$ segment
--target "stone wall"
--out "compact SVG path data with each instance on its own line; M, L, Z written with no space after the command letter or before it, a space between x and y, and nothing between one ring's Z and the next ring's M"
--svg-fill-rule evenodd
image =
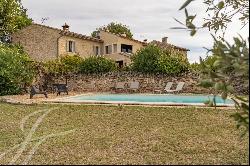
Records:
M12 35L12 39L13 43L17 44L21 44L24 48L25 51L30 55L33 60L40 61L44 61L56 59L58 54L58 39L61 35L58 33L61 31L50 28L46 28L42 26L35 24L33 24L17 32Z
M163 90L168 82L174 82L172 89L176 88L178 82L184 82L186 83L183 89L182 93L194 93L199 94L204 93L211 94L212 92L211 90L205 89L197 86L199 76L195 74L183 74L182 76L178 76L154 75L149 75L136 73L124 72L119 72L115 73L111 73L99 75L72 75L68 77L67 81L70 91L85 92L112 92L116 82L126 82L128 87L130 81L137 81L140 83L140 87L139 91L142 93L152 93L156 90ZM52 78L48 84L50 85L53 83L66 83L66 77L58 77L56 78ZM128 92L126 89L118 92L124 92L124 93Z

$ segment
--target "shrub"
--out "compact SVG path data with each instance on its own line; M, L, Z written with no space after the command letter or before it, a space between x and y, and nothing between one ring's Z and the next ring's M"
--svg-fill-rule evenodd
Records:
M158 64L157 64L159 59L163 53L163 51L158 47L151 45L150 45L146 47L137 52L136 54L132 56L132 70L139 72L148 73L155 73L157 72Z
M72 73L78 73L80 70L80 65L83 60L80 56L76 55L67 55L65 56L64 56L59 59L54 60L50 61L44 63L45 70L47 74L54 75L60 75Z
M113 71L117 69L115 62L113 61L100 56L94 56L84 59L80 65L80 69L81 73L86 74L90 74L105 73Z
M215 68L214 63L215 63L217 59L216 56L207 56L206 58L202 59L200 59L201 62L209 68L214 71L216 70L216 66ZM198 73L202 71L202 65L199 63L194 63L190 65L190 67L191 71L195 72L199 72Z
M61 62L64 68L64 71L67 73L78 73L80 70L80 64L81 64L83 60L84 59L77 55L69 56L71 55L65 55L67 56L63 56L61 59Z
M176 52L169 52L158 47L153 45L150 45L146 47L137 52L133 57L132 55L132 70L139 72L148 73L152 73L173 74L178 74L184 72L188 70L189 64L186 58L182 58L182 55L180 55Z
M44 70L45 68L45 73L49 75L53 75L53 76L57 75L61 75L65 74L63 67L59 59L54 60L48 61L43 64Z
M201 68L200 69L200 64L196 62L191 64L190 65L190 70L193 72L199 72Z
M29 56L18 46L16 46L0 44L0 95L9 95L18 94L22 91L22 87L24 87L32 83L33 80L35 76L35 70L34 70L32 62Z

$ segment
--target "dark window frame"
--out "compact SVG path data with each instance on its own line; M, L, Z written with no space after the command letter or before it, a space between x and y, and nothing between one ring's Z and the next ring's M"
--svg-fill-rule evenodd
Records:
M126 53L133 53L133 45L121 44L121 52Z

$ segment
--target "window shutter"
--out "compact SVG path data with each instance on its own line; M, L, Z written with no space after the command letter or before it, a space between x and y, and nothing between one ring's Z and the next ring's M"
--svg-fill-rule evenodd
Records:
M72 52L76 53L74 52L76 52L76 48L74 40L72 43Z
M108 48L108 54L112 54L112 45L109 45Z
M66 52L69 52L69 41L66 41Z
M95 46L93 46L93 55L97 55L95 53Z
M96 51L97 55L100 55L100 51L99 46L96 46Z
M114 53L117 53L117 44L113 44L113 47L114 51L113 49Z

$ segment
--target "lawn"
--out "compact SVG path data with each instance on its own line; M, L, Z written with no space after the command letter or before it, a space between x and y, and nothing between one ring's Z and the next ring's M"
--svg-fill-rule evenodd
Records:
M0 164L7 164L11 162L15 164L20 164L24 163L33 164L248 164L248 136L240 139L240 131L236 129L234 120L229 117L233 112L233 110L219 110L187 107L189 108L140 107L96 106L72 105L35 105L31 106L19 105L13 105L0 103ZM45 113L41 112L32 116L23 123L23 132L20 127L20 123L24 117L39 110L43 110L47 113L43 120L37 121ZM1 155L12 147L23 142L25 142L18 148L14 149L5 155ZM59 133L53 137L48 137L38 144L39 140L36 138ZM32 141L25 143L30 131L34 133L31 137ZM50 108L56 108L48 112L45 110ZM19 150L23 147L23 151Z

